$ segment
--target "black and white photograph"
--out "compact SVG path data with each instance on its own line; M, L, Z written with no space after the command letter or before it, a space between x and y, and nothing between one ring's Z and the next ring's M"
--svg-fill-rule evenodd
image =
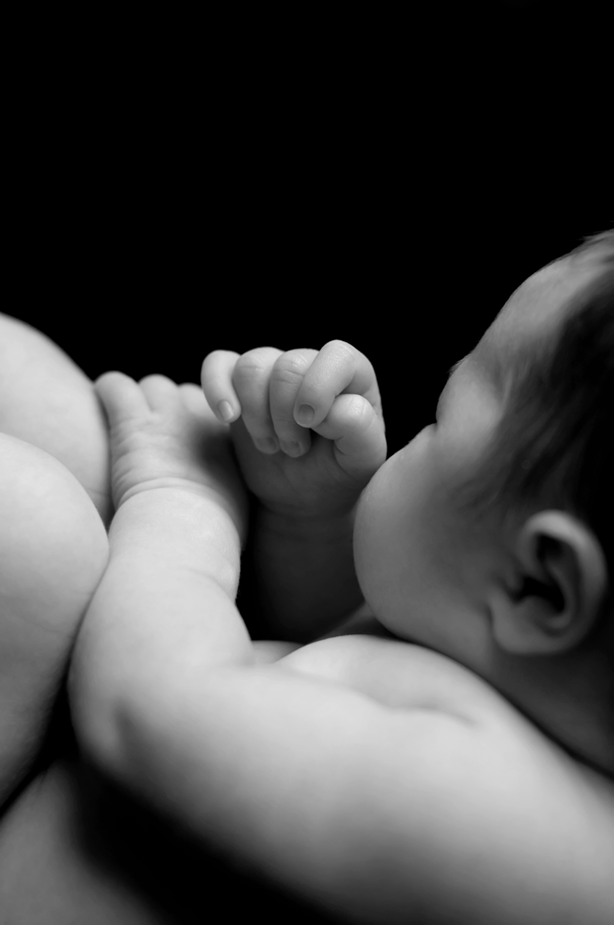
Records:
M608 33L602 6L528 0L373 8L110 13L88 21L55 11L16 27L5 97L4 297L0 309L0 925L345 925L610 925L614 918L614 191L600 45Z

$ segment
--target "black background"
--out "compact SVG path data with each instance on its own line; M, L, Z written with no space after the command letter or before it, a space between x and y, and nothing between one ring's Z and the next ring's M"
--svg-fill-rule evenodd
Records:
M48 41L45 22L31 23L15 37L17 63L8 88L12 109L6 129L5 296L1 309L38 327L63 347L92 378L113 367L138 378L154 371L197 383L203 356L217 346L242 351L261 345L319 347L332 338L347 339L371 357L381 384L391 452L430 420L449 366L470 350L510 294L526 276L592 234L614 225L610 149L606 137L612 106L599 100L599 38L608 34L597 3L494 2L411 5L395 18L385 12L308 14L230 12L225 20L158 21L70 24L61 42L62 23L54 22L54 41Z
M601 31L595 11L557 4L500 2L413 7L406 20L323 21L176 23L169 29L118 24L108 48L89 33L66 54L47 53L45 64L19 74L15 129L8 145L16 167L7 184L17 203L10 220L4 311L32 323L53 338L92 376L116 367L138 378L153 371L196 382L205 353L220 346L240 352L259 345L319 347L334 337L350 341L371 357L380 378L392 451L429 420L449 366L469 350L516 286L541 265L614 222L610 161L602 135L608 120L595 98L595 77L584 75L577 51Z

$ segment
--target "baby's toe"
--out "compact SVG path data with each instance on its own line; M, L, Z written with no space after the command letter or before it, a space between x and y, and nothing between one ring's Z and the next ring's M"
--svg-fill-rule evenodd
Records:
M202 388L193 383L182 383L178 388L185 407L193 414L200 418L211 422L219 423L218 419L211 409L203 392Z
M158 374L152 374L140 380L139 384L143 394L147 400L151 410L160 410L167 407L171 404L177 402L179 395L177 385L168 377Z
M102 374L95 382L96 393L101 400L112 428L117 425L140 416L147 406L143 393L136 382L128 376L120 372L113 371Z

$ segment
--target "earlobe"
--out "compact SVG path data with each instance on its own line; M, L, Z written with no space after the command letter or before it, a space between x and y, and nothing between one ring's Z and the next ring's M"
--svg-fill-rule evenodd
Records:
M491 612L493 635L501 648L511 653L521 655L552 655L568 651L578 645L588 634L598 618L607 590L607 567L601 545L591 530L582 522L563 511L544 511L529 517L515 536L515 576L509 588L494 601Z

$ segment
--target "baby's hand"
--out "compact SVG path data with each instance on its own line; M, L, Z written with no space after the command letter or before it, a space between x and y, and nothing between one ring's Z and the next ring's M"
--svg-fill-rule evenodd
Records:
M111 372L103 375L96 381L96 391L102 402L109 422L113 500L116 509L134 495L151 489L176 488L207 495L222 505L233 517L240 533L244 533L246 506L245 493L233 459L227 427L220 425L208 407L201 390L194 384L176 385L172 380L160 375L148 376L138 383L122 373Z
M386 458L386 445L380 395L373 367L364 355L347 343L335 339L319 350L299 349L286 352L271 348L259 348L244 354L218 350L208 355L203 363L202 382L206 398L219 420L230 423L240 467L250 490L273 512L319 517L346 513L352 508L359 494Z

